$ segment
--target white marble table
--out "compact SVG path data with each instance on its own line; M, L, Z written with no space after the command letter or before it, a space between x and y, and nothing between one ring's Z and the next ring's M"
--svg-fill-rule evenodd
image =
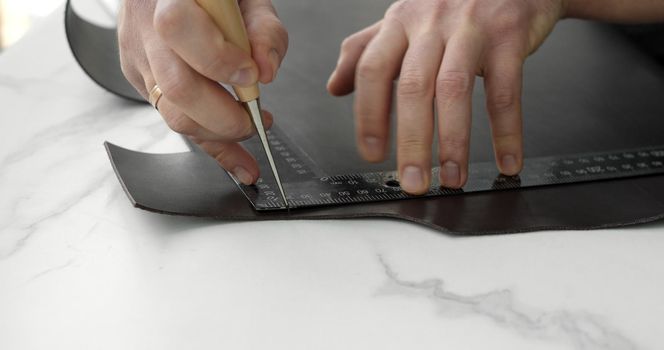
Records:
M416 225L389 220L317 221L238 223L162 216L132 208L111 170L101 143L106 139L136 149L167 152L185 149L178 137L169 131L150 108L127 104L97 87L81 72L68 51L59 14L53 16L0 58L0 349L462 349L662 349L664 327L664 225L660 223L626 229L584 232L555 232L471 238L450 237Z

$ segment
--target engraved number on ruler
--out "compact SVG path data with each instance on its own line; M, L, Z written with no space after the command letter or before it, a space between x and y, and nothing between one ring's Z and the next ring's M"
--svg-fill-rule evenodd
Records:
M499 175L493 163L475 163L470 165L468 182L462 191L442 188L437 181L439 168L433 169L431 190L425 196L435 196L551 185L612 179L664 173L664 146L630 151L622 151L561 157L547 157L526 159L521 175L511 177ZM408 198L412 197L402 191L394 171L373 173L351 174L316 178L284 184L290 207L300 207L383 201ZM280 198L272 187L261 179L254 188L244 187L243 190L257 210L277 209L281 207ZM271 143L280 158L295 171L301 170L301 174L307 174L307 169L289 149L285 143L277 139L271 139Z

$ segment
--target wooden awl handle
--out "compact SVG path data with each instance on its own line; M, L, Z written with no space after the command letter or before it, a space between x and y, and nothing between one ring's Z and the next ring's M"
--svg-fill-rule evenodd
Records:
M221 31L226 41L230 42L239 47L250 55L252 52L245 25L237 0L196 0L199 5L206 11L216 24ZM247 102L255 100L259 97L259 92L258 83L250 87L233 87L236 94L241 102Z

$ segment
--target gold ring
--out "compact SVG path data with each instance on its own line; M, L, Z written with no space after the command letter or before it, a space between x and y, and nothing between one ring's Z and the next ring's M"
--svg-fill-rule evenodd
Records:
M151 105L157 110L159 110L158 105L159 102L163 95L163 93L157 84L150 90L149 94L149 98L148 100Z

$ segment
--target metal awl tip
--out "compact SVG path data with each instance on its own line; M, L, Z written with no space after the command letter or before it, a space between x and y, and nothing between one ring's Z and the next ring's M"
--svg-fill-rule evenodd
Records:
M269 163L271 170L280 192L284 205L284 209L289 209L288 201L280 178L277 169L271 150L270 145L262 119L259 98L251 101L243 103L243 104L250 115L259 137L264 151Z

